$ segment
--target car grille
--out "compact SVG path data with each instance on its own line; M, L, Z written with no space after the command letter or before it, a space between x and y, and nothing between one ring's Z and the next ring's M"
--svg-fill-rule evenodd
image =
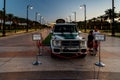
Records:
M62 41L62 46L80 46L80 41Z

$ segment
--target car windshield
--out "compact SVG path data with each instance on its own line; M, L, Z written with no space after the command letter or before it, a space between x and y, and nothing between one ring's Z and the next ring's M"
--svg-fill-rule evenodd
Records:
M77 32L77 29L75 25L55 25L54 30L54 32L68 32L72 33L73 32Z

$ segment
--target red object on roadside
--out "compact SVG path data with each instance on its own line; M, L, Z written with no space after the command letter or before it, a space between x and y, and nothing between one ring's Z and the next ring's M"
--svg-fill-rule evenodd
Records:
M42 46L40 39L39 41L36 42L36 43L38 47Z

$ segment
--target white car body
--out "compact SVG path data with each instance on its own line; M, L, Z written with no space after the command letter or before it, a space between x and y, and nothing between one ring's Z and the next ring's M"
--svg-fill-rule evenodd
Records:
M81 36L80 35L80 30L79 32L76 26L76 24L70 23L59 23L55 24L52 31L51 30L52 36L50 43L51 50L53 54L74 54L78 53L82 54L86 54L87 48L86 44L86 40Z

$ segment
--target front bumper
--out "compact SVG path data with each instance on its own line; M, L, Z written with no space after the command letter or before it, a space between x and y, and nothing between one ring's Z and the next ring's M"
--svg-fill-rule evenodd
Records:
M69 41L71 40L65 40L61 41L61 46L57 47L53 45L53 41L51 39L51 47L52 53L57 54L63 54L61 53L69 54L73 54L80 53L85 54L87 52L86 41L81 41L73 40Z
M67 53L72 54L81 53L83 53L81 54L86 53L87 49L85 48L79 49L81 48L75 48L63 47L65 48L61 47L63 48L54 48L52 49L52 53L56 54L60 54L64 53L69 54Z

